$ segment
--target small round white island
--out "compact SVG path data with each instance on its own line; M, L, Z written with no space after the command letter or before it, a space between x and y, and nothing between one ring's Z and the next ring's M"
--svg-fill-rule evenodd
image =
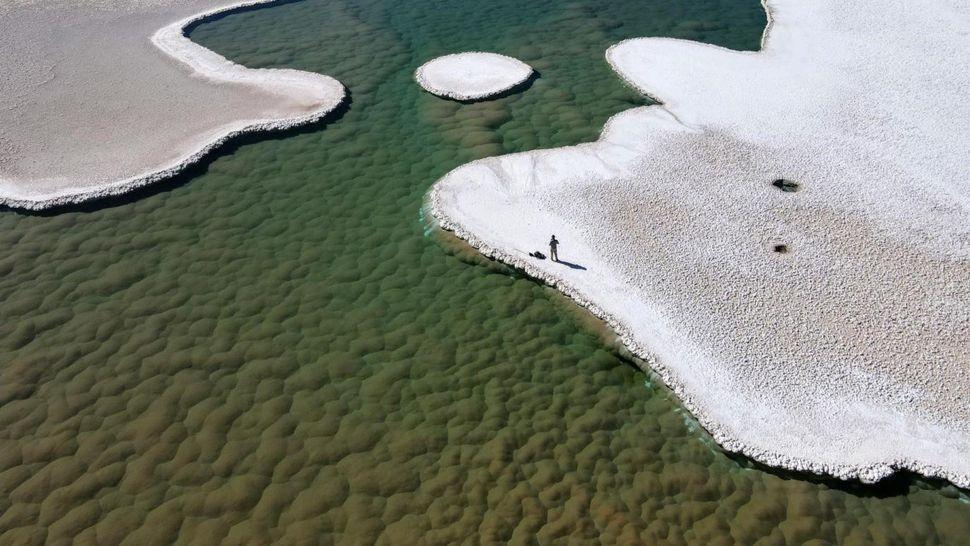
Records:
M533 73L533 69L528 65L514 58L494 53L482 52L465 52L438 57L420 66L415 73L415 79L426 91L439 96L459 100L478 100L490 97L511 89L527 81Z

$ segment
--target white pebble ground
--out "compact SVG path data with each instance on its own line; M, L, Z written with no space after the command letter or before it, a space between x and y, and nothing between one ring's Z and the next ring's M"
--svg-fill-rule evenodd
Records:
M970 188L966 183L970 132L970 59L965 50L970 18L964 2L953 0L864 0L859 2L768 0L769 24L760 52L739 52L687 41L652 38L628 40L609 49L606 59L627 82L664 104L630 110L612 117L597 143L483 159L458 168L436 183L428 199L438 221L486 253L547 281L609 321L633 351L647 359L723 447L773 465L872 482L903 468L970 487ZM529 258L529 251L542 250L553 232L561 239L560 258L586 269ZM776 178L798 182L798 191L785 192L771 184Z
M478 100L490 97L509 90L525 82L533 74L533 69L528 65L514 58L494 53L482 52L466 52L438 57L419 67L415 73L415 79L425 90L439 96L460 100Z
M244 6L260 4L271 0L56 0L21 0L0 5L0 68L3 79L0 97L0 205L38 209L120 193L171 176L237 133L290 127L318 120L339 105L345 95L342 84L327 76L289 69L248 69L194 43L184 35L183 28L200 18Z

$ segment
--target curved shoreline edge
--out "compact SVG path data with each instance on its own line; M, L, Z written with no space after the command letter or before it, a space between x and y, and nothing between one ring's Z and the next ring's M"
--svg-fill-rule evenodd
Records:
M426 206L440 228L452 232L487 257L512 266L556 289L608 324L627 348L656 372L719 445L727 451L740 454L772 467L833 477L842 480L858 480L864 483L875 483L900 471L911 471L927 477L945 480L961 488L970 488L970 474L959 473L940 466L902 457L874 458L863 464L831 464L747 444L731 433L728 426L714 418L688 389L676 370L665 363L650 350L637 340L631 327L587 297L581 289L563 278L542 269L509 250L495 246L477 235L459 218L449 212L443 203L443 183L456 171L477 163L486 169L495 165L480 163L494 158L486 158L459 167L435 182L427 196ZM597 141L578 147L589 147L593 156L600 147L624 145L618 141L608 142L611 128L620 123L623 116L635 111L661 113L689 131L697 130L690 124L682 121L662 103L617 113L607 121ZM613 49L630 40L625 40L610 47L606 55L607 60L619 77L635 89L660 101L650 90L644 88L625 76L610 56ZM775 22L772 8L767 0L762 0L767 19L760 50L749 54L756 56L764 51ZM531 154L530 161L548 152L577 148L577 145L518 153L503 157ZM713 48L718 47L684 40L675 41ZM651 38L651 40L672 40L663 38ZM726 50L735 53L749 53Z
M175 161L124 179L35 196L0 193L0 205L14 209L37 211L121 195L170 178L199 162L230 140L246 134L292 129L319 121L332 112L345 100L346 90L340 82L329 76L311 72L288 69L253 69L237 64L190 40L186 34L186 29L207 19L258 6L270 6L287 0L244 0L197 13L165 26L152 34L151 41L162 53L183 64L199 75L217 83L239 83L253 85L266 90L289 94L295 87L319 102L319 106L305 115L276 119L259 119L231 124L200 148Z
M635 356L650 366L644 372L652 371L658 374L665 384L717 443L722 448L729 452L741 454L765 465L798 472L805 472L846 480L857 480L867 484L873 484L891 476L900 471L911 471L926 477L946 480L961 488L970 489L970 477L950 472L940 467L904 460L881 461L866 465L845 465L836 468L807 459L795 457L779 452L749 446L731 435L722 424L712 418L686 389L684 383L678 380L673 370L655 357L651 351L635 340L631 329L618 319L584 296L582 292L571 284L560 278L542 271L526 261L489 245L464 228L462 224L445 213L440 206L437 193L433 188L427 204L432 216L440 228L451 232L485 256L513 267L559 291L608 325L627 349Z

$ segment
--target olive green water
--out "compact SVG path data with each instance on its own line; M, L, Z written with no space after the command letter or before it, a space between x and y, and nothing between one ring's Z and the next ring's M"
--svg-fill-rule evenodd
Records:
M693 544L961 544L970 536L970 503L955 487L902 477L876 487L800 479L765 470L719 451L665 389L621 359L605 333L563 298L436 235L420 213L426 190L444 172L477 157L592 140L610 115L644 101L620 84L603 59L604 49L622 38L650 35L682 37L742 49L756 49L766 19L756 0L462 1L311 0L231 15L193 30L193 39L248 66L286 66L334 75L352 91L351 107L326 126L237 146L175 183L122 201L40 216L0 212L0 544L310 543L597 542ZM417 65L442 53L481 49L513 55L533 65L542 75L522 94L466 106L424 94L410 78Z

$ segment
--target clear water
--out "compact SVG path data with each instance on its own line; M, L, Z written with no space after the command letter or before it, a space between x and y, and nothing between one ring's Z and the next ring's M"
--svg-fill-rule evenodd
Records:
M650 35L684 37L741 49L756 49L766 19L756 0L390 1L309 0L229 16L194 29L193 39L248 66L287 66L334 75L351 89L351 106L328 125L238 144L184 177L131 198L39 216L0 211L0 543L305 543L600 542L692 544L958 544L970 537L970 506L963 491L903 476L872 488L774 472L722 453L662 386L621 358L608 333L563 298L429 230L420 213L426 190L444 172L477 157L592 140L610 115L645 101L619 83L602 58L605 48L623 38ZM410 78L417 65L442 53L478 49L502 52L531 63L542 75L526 92L498 100L466 106L424 94Z

